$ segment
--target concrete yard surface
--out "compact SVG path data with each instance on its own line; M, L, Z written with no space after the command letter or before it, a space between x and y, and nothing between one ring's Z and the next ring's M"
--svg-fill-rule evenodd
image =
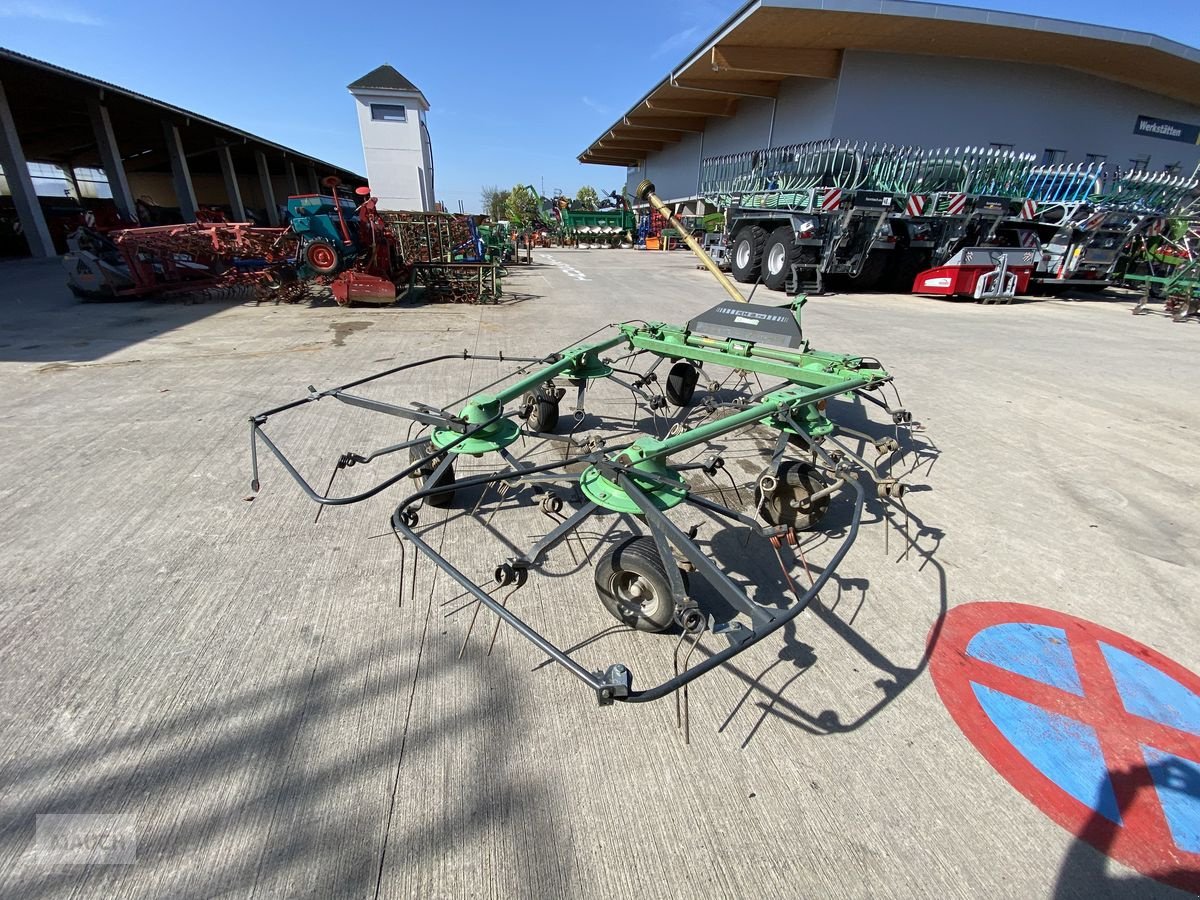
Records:
M1183 894L1113 861L1057 824L999 774L959 729L928 675L926 641L944 612L974 601L1011 601L1068 613L1140 641L1193 672L1200 668L1200 474L1200 329L1155 314L1132 317L1133 298L1059 299L990 306L889 295L816 296L804 308L805 333L818 348L880 358L919 424L902 461L911 489L903 505L869 502L860 537L814 605L789 626L690 687L690 744L676 728L674 700L599 708L594 695L506 627L488 656L494 616L482 611L460 660L473 608L444 574L402 552L387 519L411 483L320 516L275 460L261 453L262 491L249 492L248 415L419 357L445 353L543 355L615 322L641 318L682 323L725 297L688 253L543 250L507 278L505 304L361 308L256 305L235 299L81 304L67 292L58 262L0 264L0 698L0 897L1163 897ZM406 422L324 401L272 421L268 428L322 490L339 455L405 440ZM511 606L566 646L613 629L593 587L589 546L556 547L544 576L513 596ZM70 865L38 849L39 815L119 815L134 836L135 858L129 864ZM380 385L381 399L442 403L483 387L511 367L460 360ZM674 636L617 633L579 651L589 664L622 661L639 670L669 670ZM482 581L500 559L493 531L464 516L428 537ZM773 558L746 554L739 532L700 531L729 571L780 579ZM397 469L388 458L340 474L335 493L363 487ZM544 524L502 512L496 517L528 542ZM845 401L830 408L883 428L879 417Z

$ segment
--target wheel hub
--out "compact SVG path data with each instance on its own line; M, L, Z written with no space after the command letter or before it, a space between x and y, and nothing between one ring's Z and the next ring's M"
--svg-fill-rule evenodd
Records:
M767 267L769 274L778 274L783 268L786 256L784 248L782 244L776 244L772 247L768 256Z

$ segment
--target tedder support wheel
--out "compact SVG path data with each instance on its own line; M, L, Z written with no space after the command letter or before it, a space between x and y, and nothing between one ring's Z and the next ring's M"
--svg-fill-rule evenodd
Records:
M595 568L595 584L601 601L610 614L622 622L638 630L648 632L661 632L670 628L674 620L675 605L666 568L652 537L638 536L623 541L598 561Z
M424 498L424 503L430 507L443 508L448 507L452 504L455 494L455 490L448 490L443 492L429 495ZM435 472L443 457L440 455L430 460L413 473L413 477L419 479L422 484ZM409 448L410 462L414 463L433 452L434 448L431 444L419 444ZM436 482L429 485L429 488L438 488L452 486L455 482L455 475L452 463L442 474Z
M665 383L664 392L668 400L676 407L684 407L690 405L699 379L699 370L689 362L679 361L672 366Z
M325 275L334 273L339 265L339 257L334 247L330 242L323 239L316 239L307 243L304 250L305 261L309 268L319 274Z
M813 466L805 462L790 460L781 465L772 485L767 489L765 500L761 478L755 493L756 506L760 509L762 517L769 523L776 526L785 526L798 530L813 529L827 512L830 504L830 495L824 496L814 502L810 502L809 498L824 487Z
M766 242L762 259L763 286L771 290L784 290L787 281L795 248L795 235L790 225L784 225L772 231Z
M524 403L531 406L531 412L527 421L528 425L533 431L543 433L552 433L556 430L559 419L559 401L557 397L534 393L529 393L524 396Z
M754 224L742 228L735 237L731 260L731 271L737 281L744 283L753 283L757 281L767 235L764 229Z

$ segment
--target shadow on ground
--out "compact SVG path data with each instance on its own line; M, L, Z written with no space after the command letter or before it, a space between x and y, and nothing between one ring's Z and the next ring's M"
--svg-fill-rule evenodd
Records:
M548 786L510 766L510 748L522 729L513 694L502 687L504 660L493 656L487 672L421 646L425 653L360 650L211 702L187 702L182 710L128 731L100 737L71 751L36 753L5 763L0 779L5 786L4 827L0 834L0 895L27 899L107 895L187 896L202 885L205 896L262 891L264 895L375 896L388 892L387 876L401 872L409 885L423 882L422 869L442 856L446 845L513 828L558 862L534 873L521 866L505 867L517 881L506 892L526 896L566 893L566 884L548 884L569 867L560 832L548 819ZM49 813L128 813L136 820L136 861L133 865L54 867L31 850L37 815ZM477 681L454 706L426 717L404 705L416 693L414 679L472 678ZM436 790L455 775L468 777L455 791L456 802L429 801L430 817L401 819L397 794L404 779ZM385 710L393 697L397 708L393 723L363 724L354 708ZM410 768L450 757L455 773ZM356 726L343 742L329 736L348 723ZM435 745L453 745L452 751L434 752ZM469 777L486 769L488 778Z

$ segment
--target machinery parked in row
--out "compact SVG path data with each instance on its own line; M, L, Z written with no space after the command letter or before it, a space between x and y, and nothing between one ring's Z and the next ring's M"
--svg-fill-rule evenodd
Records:
M701 197L725 212L730 268L738 281L763 283L767 288L818 291L832 285L861 291L882 286L907 292L931 269L957 264L969 248L1019 248L1027 252L1028 280L1034 290L1057 291L1072 285L1108 286L1124 249L1136 235L1160 227L1162 218L1197 195L1197 179L1165 174L1107 174L1102 163L1038 166L1033 155L983 148L932 149L824 141L709 158L701 166Z

